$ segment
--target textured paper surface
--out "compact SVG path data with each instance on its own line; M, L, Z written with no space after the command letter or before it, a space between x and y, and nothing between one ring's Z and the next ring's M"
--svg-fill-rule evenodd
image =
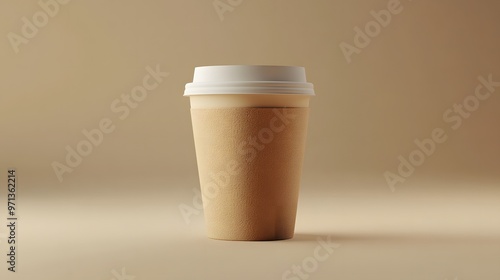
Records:
M285 239L293 236L308 117L308 108L220 108L218 109L191 109L197 158L208 236L217 239L242 240L262 240Z

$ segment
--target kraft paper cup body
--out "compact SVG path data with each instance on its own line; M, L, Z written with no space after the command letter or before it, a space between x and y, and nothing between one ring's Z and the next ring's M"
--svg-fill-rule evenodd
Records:
M295 221L307 128L310 97L314 95L311 84L306 82L304 69L300 67L278 66L206 66L196 68L193 83L186 85L185 95L190 97L192 122L207 234L208 238L228 240L276 240L292 238L294 233Z

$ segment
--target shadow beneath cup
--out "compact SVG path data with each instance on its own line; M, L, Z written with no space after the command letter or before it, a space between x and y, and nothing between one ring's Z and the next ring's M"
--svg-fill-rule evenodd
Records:
M316 242L320 239L328 238L330 240L336 242L340 242L359 241L364 242L379 241L402 242L440 242L438 243L447 242L481 241L490 242L494 240L500 241L500 236L494 235L487 235L462 233L458 234L454 233L438 232L422 232L418 233L414 232L394 232L388 231L366 232L335 232L313 233L296 233L292 239L282 240L285 242Z

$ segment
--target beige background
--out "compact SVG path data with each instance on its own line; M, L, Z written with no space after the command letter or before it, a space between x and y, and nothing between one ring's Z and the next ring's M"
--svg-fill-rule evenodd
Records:
M220 20L210 0L182 1L73 1L61 6L59 12L26 44L20 45L17 55L8 40L9 31L21 35L22 19L42 10L36 1L0 1L0 108L0 175L1 221L5 221L5 174L8 167L16 167L19 177L19 272L13 275L0 265L1 279L113 279L112 270L124 268L137 279L280 279L283 272L312 254L318 236L329 235L342 246L309 277L315 279L498 279L500 252L500 170L500 87L455 131L442 119L443 112L473 93L480 75L500 82L500 1L401 1L402 11L348 63L338 45L342 42L353 44L354 29L374 20L369 11L385 9L389 1L337 1L261 0L243 1ZM214 64L249 64L298 65L306 67L309 81L314 83L317 94L313 101L296 230L298 234L294 240L271 243L229 243L204 239L202 214L197 216L187 226L178 210L179 203L190 204L198 181L187 98L182 97L184 84L191 80L194 66ZM443 127L449 138L393 193L382 176L385 171L396 172L399 154L406 157L415 148L414 139L428 138L434 128ZM73 147L84 138L81 131L97 128L101 118L110 118L117 128L71 173L65 174L63 182L59 182L50 163L64 161L66 144ZM147 65L171 73L124 121L110 110L110 103L143 82ZM4 264L6 227L0 227L0 261Z

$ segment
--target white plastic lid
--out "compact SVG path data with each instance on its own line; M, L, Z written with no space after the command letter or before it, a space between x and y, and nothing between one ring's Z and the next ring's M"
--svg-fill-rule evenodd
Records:
M193 82L186 84L184 96L220 94L290 94L315 95L313 85L307 82L304 67L288 66L270 66L248 65L222 65L220 66L204 66L195 68Z

